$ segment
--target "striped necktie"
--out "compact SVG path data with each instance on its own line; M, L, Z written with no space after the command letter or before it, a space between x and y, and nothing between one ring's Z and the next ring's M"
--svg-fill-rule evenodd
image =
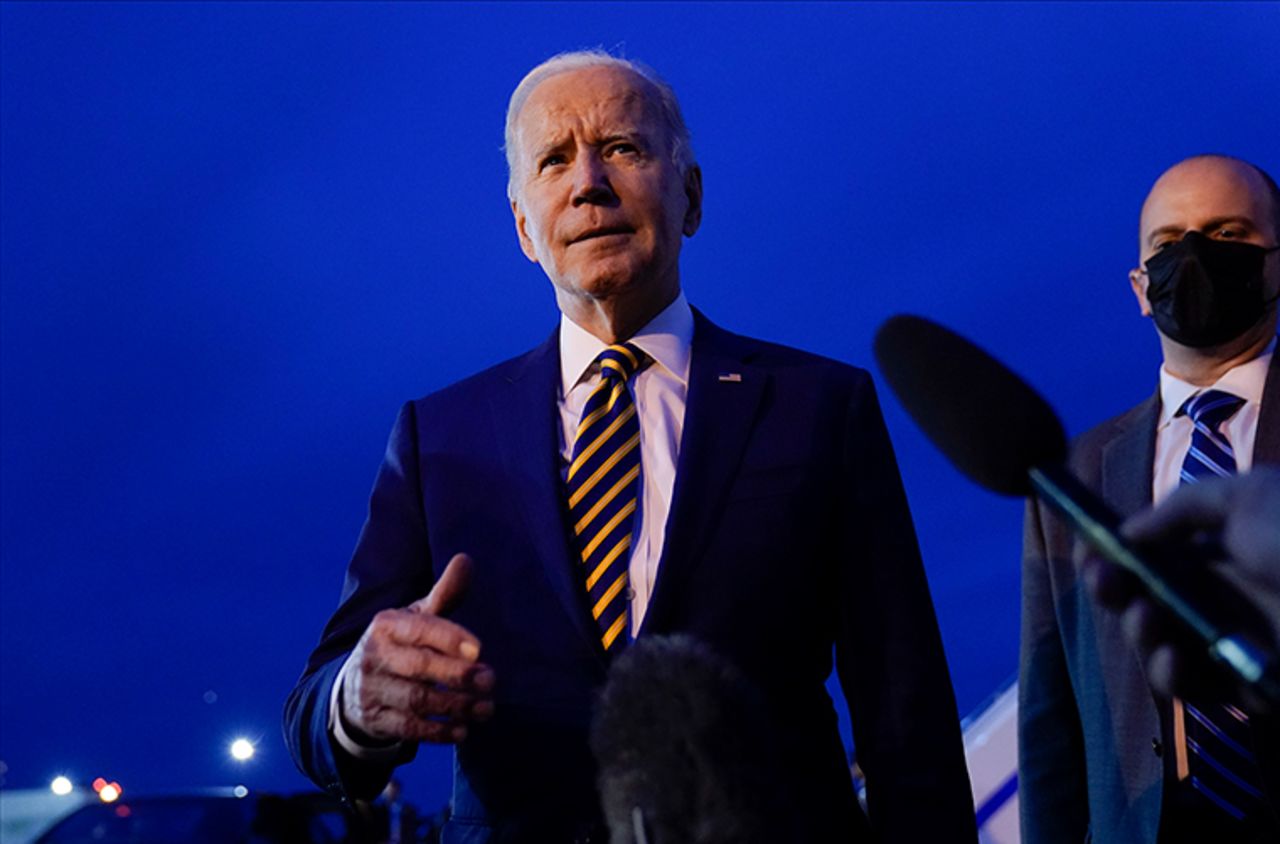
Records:
M1248 717L1233 705L1218 703L1193 704L1183 700L1187 717L1185 724L1191 786L1211 803L1236 820L1243 820L1260 806L1260 773L1252 751ZM1246 402L1243 398L1219 390L1210 390L1192 396L1177 413L1189 417L1194 425L1190 446L1181 468L1180 483L1187 484L1237 473L1237 465L1233 449L1220 427Z
M1184 415L1190 418L1194 426L1190 447L1181 468L1180 482L1184 484L1193 483L1217 476L1228 476L1236 473L1237 465L1234 452L1225 435L1219 428L1245 403L1244 399L1224 391L1208 390L1197 394L1188 399L1179 410L1177 415Z
M570 515L582 565L582 573L593 617L599 628L601 642L606 652L616 652L626 645L629 613L628 569L640 476L640 427L628 382L649 360L639 348L628 343L608 346L597 358L602 378L584 404L566 480Z

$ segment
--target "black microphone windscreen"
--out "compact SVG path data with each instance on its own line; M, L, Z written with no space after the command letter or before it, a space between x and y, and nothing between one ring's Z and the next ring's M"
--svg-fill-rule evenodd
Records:
M875 356L890 387L918 426L960 471L981 486L1003 495L1026 496L1031 490L1027 474L1032 468L1065 462L1067 447L1065 432L1055 412L1034 389L984 350L941 325L917 316L901 315L888 319L877 332L874 343Z
M635 844L633 809L640 808L650 843L765 844L783 839L779 823L788 817L779 801L788 783L776 758L775 733L785 733L788 725L772 723L765 698L737 667L702 642L686 634L640 636L613 663L597 703L590 736L591 747L599 765L600 799L614 844Z

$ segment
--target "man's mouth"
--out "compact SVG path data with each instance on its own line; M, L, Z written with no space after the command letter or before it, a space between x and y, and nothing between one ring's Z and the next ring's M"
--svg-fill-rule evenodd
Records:
M634 229L626 226L605 226L591 229L590 229L575 237L569 243L575 244L591 240L618 235L626 235L634 233Z

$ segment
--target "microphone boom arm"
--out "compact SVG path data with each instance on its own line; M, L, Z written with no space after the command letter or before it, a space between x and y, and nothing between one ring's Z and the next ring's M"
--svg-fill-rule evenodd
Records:
M1210 657L1272 705L1280 706L1280 673L1275 655L1239 634L1226 632L1228 627L1214 618L1215 613L1187 599L1195 591L1172 588L1169 572L1157 574L1144 556L1138 554L1119 532L1120 518L1064 468L1057 466L1040 466L1028 470L1028 477L1034 492L1098 552L1139 579L1147 593L1161 606L1182 622L1206 645Z

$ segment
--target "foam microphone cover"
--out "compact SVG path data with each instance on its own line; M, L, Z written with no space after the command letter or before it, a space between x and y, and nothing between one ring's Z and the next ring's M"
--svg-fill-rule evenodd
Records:
M1050 406L1033 388L981 348L939 324L917 316L901 315L888 319L878 330L874 342L875 356L887 382L916 424L961 472L986 489L1005 495L1026 497L1031 491L1027 473L1034 467L1063 464L1068 445L1062 424Z

